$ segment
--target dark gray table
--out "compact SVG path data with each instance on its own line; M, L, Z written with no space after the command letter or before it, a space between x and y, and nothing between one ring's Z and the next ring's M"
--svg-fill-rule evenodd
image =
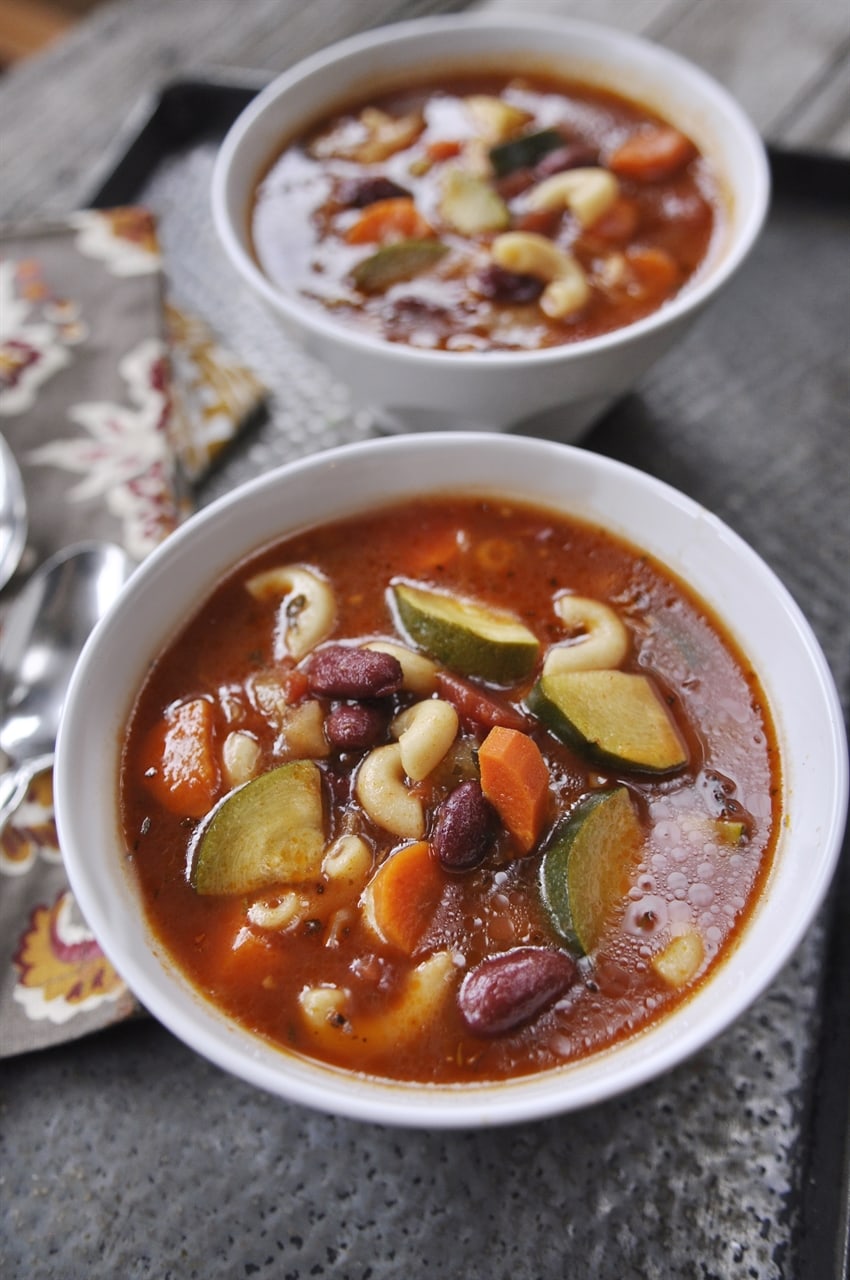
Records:
M850 893L845 866L832 898L794 958L756 1005L713 1045L663 1079L608 1104L552 1121L488 1132L450 1134L385 1130L315 1114L266 1097L205 1063L148 1018L51 1051L0 1064L0 1273L9 1278L331 1276L360 1280L439 1275L497 1280L723 1278L825 1280L835 1271L842 1232L841 1166L848 1111L847 987ZM688 338L589 434L584 444L662 476L714 510L755 546L793 592L821 639L847 709L850 704L850 423L848 417L847 176L842 162L775 153L776 199L767 232L743 274ZM64 45L0 86L0 107L14 108L17 130L5 156L0 213L60 211L90 198L131 139L116 127L127 119L128 92L206 69L197 60L228 45L218 24L225 9L234 23L232 64L273 68L328 33L406 12L464 6L316 0L304 10L252 0L236 5L123 0ZM217 251L207 212L207 187L217 136L192 128L180 148L156 147L149 163L129 167L120 181L157 210L175 296L204 315L273 388L272 413L204 487L201 502L273 463L371 433L369 418L351 416L345 393L319 367L282 343L256 304L237 290ZM63 85L71 95L66 114L86 122L78 137L56 99ZM693 5L682 5L680 33L702 20ZM101 77L104 106L94 109Z

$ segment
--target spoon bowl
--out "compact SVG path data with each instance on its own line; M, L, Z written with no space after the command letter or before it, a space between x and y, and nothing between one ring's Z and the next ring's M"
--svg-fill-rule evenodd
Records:
M26 544L28 525L27 507L23 482L16 460L4 437L0 434L0 590L8 582L17 568Z
M133 563L121 547L110 543L84 542L62 549L35 571L9 609L0 658L0 749L11 765L0 777L0 833L22 800L33 777L52 765L54 748L66 692L75 663L92 628L106 612L132 571Z

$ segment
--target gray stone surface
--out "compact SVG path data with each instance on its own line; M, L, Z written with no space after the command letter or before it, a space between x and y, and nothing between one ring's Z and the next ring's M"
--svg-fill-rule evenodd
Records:
M128 1025L3 1069L0 1192L4 1208L0 1265L6 1278L83 1280L90 1276L195 1280L248 1276L389 1280L433 1276L520 1280L567 1276L623 1280L790 1276L785 1199L794 1179L797 1091L813 1016L811 989L819 951L814 936L764 999L718 1042L667 1077L612 1103L550 1121L485 1132L447 1134L385 1129L314 1114L264 1096L195 1056L153 1023Z

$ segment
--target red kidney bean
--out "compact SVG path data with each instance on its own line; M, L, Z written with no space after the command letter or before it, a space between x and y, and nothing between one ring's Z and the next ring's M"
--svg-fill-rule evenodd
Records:
M482 296L496 300L521 304L534 301L541 295L545 283L536 276L513 272L491 262L478 275L475 282L476 291Z
M381 309L381 319L386 326L392 329L399 339L409 339L423 328L427 329L445 325L450 318L450 309L435 302L412 295L403 295L387 300Z
M436 858L447 871L461 871L473 868L483 861L493 844L497 831L497 816L494 808L484 795L479 782L475 780L467 780L454 789L438 808L431 839L431 848Z
M496 179L494 185L499 195L506 201L511 200L535 183L535 170L531 167L522 167Z
M576 973L575 963L566 952L539 947L523 946L485 959L465 976L459 992L459 1008L466 1026L473 1034L490 1037L510 1031L533 1018L560 997L573 983Z
M393 655L381 651L345 646L330 646L316 652L307 669L310 691L319 695L344 699L379 698L389 696L401 690L403 678L401 665Z
M387 711L379 705L361 702L341 705L332 709L325 718L324 725L325 735L331 746L341 751L363 750L373 746L385 735L388 719Z
M408 197L411 193L389 178L379 175L344 180L340 187L337 195L340 203L356 208L363 208L380 200L399 197Z
M577 167L594 166L598 164L598 153L596 149L588 144L573 141L551 151L541 158L535 166L534 173L535 182L555 174Z
M352 800L354 776L349 767L332 759L323 771L324 782L329 792L329 798L333 807L338 810L342 810L348 807Z

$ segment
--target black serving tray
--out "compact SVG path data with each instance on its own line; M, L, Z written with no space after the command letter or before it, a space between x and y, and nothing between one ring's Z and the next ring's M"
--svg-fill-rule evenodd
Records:
M771 147L773 201L768 225L751 263L686 343L651 372L638 391L619 402L589 433L583 444L658 475L688 492L739 530L776 569L816 627L848 710L847 661L850 628L846 600L849 423L840 391L846 355L847 291L836 280L850 231L850 165L839 158ZM224 267L210 227L207 185L215 150L228 127L267 80L262 75L215 72L169 84L133 118L90 199L93 208L145 202L157 213L170 280L180 301L198 309L243 358L254 362L271 386L270 418L263 436L248 441L199 492L200 502L260 469L300 454L372 433L372 424L352 411L325 371L281 344L257 308L219 280ZM814 1002L799 1079L793 1082L793 1118L776 1138L793 1144L794 1188L780 1206L785 1229L774 1224L778 1273L807 1280L847 1275L850 1248L850 850L846 839L839 870L810 947L815 976L789 980L789 999L800 986ZM696 1274L693 1258L670 1258L671 1274ZM706 1276L720 1273L704 1258ZM727 1194L745 1194L743 1184Z

